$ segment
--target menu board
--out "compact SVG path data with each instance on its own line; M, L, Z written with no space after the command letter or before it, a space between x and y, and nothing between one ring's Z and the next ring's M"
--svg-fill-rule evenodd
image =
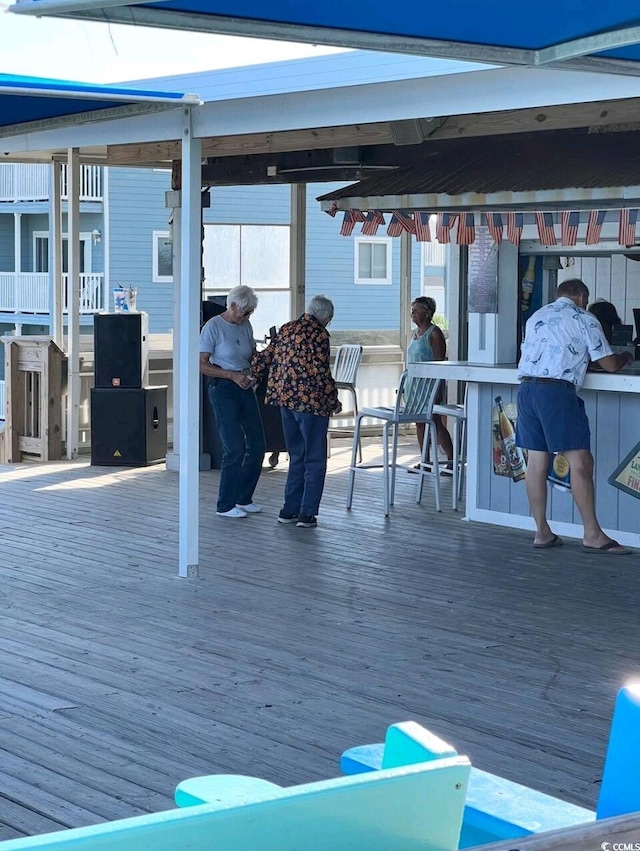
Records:
M498 247L489 234L488 228L479 225L476 229L476 240L469 246L468 261L468 309L470 313L498 313Z
M610 484L635 497L640 499L640 442L631 451L617 468L611 475L608 480Z

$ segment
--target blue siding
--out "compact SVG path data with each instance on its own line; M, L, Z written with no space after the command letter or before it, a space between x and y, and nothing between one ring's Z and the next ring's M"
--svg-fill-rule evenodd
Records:
M109 241L110 261L110 290L120 285L137 287L138 291L137 305L139 310L149 312L150 332L157 333L170 331L173 324L173 288L171 283L153 283L153 231L168 231L170 210L164 207L165 192L171 188L171 177L169 172L138 169L110 168L108 174L108 197L110 225ZM112 297L109 292L109 310L113 309Z
M283 185L263 186L213 187L211 191L211 208L205 210L203 216L205 223L236 224L290 224L290 187Z
M2 215L0 210L0 271L6 272L10 272L14 270L14 228L12 215Z

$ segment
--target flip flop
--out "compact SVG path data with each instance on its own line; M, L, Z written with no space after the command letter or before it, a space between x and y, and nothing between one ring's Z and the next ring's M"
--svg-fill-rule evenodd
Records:
M545 549L562 546L564 542L555 534L552 539L546 543L538 544L534 543L532 548L539 549Z
M631 554L632 550L612 540L599 547L588 546L583 544L582 547L583 552L594 554L623 555Z

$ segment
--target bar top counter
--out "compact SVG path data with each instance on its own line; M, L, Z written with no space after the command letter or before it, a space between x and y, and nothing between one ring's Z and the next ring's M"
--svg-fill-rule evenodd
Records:
M518 384L516 364L498 364L494 365L474 363L463 361L431 361L420 363L414 363L407 365L413 374L481 384L485 383L514 385ZM603 371L588 372L581 390L633 393L640 393L640 361L635 361L616 374Z

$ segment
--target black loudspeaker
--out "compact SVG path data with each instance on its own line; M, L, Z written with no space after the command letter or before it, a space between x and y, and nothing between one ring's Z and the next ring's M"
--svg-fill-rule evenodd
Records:
M98 466L145 466L165 460L167 449L167 387L151 387L147 388L92 388L91 393L91 464Z
M94 341L95 375L94 386L98 388L139 388L145 385L148 359L148 317L146 313L124 313L98 314L94 316Z

